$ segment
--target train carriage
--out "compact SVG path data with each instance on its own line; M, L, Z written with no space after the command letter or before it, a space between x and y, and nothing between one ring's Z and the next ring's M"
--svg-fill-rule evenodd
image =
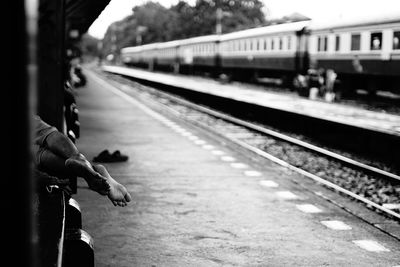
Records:
M207 35L205 36L195 37L181 40L178 52L180 68L180 72L185 73L208 72L214 72L218 65L218 59L219 41L220 35Z
M385 90L400 94L400 16L396 14L354 20L321 24L310 20L265 26L226 34L201 36L186 39L122 49L121 53L127 65L143 66L152 69L153 65L158 69L187 74L200 74L209 73L215 77L220 74L226 74L235 80L250 80L264 77L269 78L279 78L284 85L292 87L296 82L298 77L307 77L307 72L311 69L323 71L337 74L335 89L344 92L353 92L357 89L365 89L372 93L378 90ZM302 92L307 88L303 86L295 88Z
M121 58L123 63L128 66L133 66L147 68L151 70L152 70L154 65L157 54L157 50L159 43L151 43L153 44L148 44L140 46L122 48L121 51Z
M371 17L367 19L343 22L329 25L325 25L314 23L310 27L311 33L309 44L311 67L317 69L321 68L325 70L330 69L334 70L337 74L343 92L354 92L354 90L362 88L367 90L371 93L381 90L399 92L400 78L400 15L375 18Z
M254 76L274 76L282 78L282 76L293 77L297 73L306 71L308 66L307 39L307 28L309 21L296 22L267 26L221 35L220 53L221 57L221 68L235 76L241 75Z
M182 41L170 41L163 43L159 43L156 48L153 48L157 50L154 54L154 69L161 70L178 72L179 59L178 56L178 49L181 42Z

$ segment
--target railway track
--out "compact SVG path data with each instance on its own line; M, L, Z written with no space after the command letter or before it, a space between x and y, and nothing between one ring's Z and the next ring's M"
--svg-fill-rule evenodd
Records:
M259 156L272 161L292 171L299 173L315 182L358 202L362 203L368 208L373 210L379 214L398 222L400 222L400 176L394 173L361 162L281 133L272 130L257 124L242 120L221 112L193 103L174 95L169 94L115 75L107 74L109 78L120 85L123 83L125 93L133 94L151 104L154 108L161 109L196 127L218 136L238 146ZM141 90L137 91L130 89L132 85Z

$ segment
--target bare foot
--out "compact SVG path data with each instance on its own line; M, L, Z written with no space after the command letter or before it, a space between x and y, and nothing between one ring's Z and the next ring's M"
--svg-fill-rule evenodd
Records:
M110 188L109 184L107 182L107 177L104 177L94 170L93 167L87 159L82 154L78 154L68 158L65 162L65 166L73 172L77 176L81 177L85 179L90 189L95 191L103 195L107 195Z
M125 187L112 178L104 166L99 164L95 164L97 165L93 165L94 169L107 179L107 181L110 187L110 189L107 196L115 206L119 206L123 207L127 205L128 204L126 203L131 201L131 196Z

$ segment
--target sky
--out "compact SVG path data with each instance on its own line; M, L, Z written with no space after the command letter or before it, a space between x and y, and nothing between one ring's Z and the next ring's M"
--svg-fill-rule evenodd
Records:
M363 16L363 17L376 14L391 13L397 12L400 15L400 0L312 0L262 0L264 3L265 11L269 18L277 18L297 12L309 17L314 20L323 21L329 20L353 18ZM132 13L132 8L137 5L141 5L149 0L111 0L109 4L91 26L88 31L89 34L97 38L102 39L109 25L114 22L122 19ZM176 4L179 0L153 0L153 2L157 2L168 8L172 5ZM196 0L186 0L189 4L193 4Z

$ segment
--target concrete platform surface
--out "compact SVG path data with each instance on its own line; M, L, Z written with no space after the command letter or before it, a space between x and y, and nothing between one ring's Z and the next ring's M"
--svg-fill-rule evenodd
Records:
M231 84L222 84L216 81L202 78L151 72L134 68L129 68L118 66L102 66L103 70L139 78L145 80L156 81L168 85L215 95L249 103L253 103L258 105L323 119L349 125L400 136L400 116L391 114L376 112L354 107L343 105L339 103L331 103L306 99L291 95L239 87Z
M113 177L127 187L134 199L126 208L114 207L108 199L87 189L86 184L80 180L77 194L73 196L80 204L83 216L83 229L93 237L97 267L110 266L333 266L400 266L400 243L328 202L323 202L313 194L303 192L287 180L288 171L272 163L258 166L246 157L181 123L174 123L164 115L153 112L94 73L88 72L88 85L77 90L77 101L80 112L81 138L76 142L79 148L90 160L104 149L118 150L129 156L128 162L104 164Z

